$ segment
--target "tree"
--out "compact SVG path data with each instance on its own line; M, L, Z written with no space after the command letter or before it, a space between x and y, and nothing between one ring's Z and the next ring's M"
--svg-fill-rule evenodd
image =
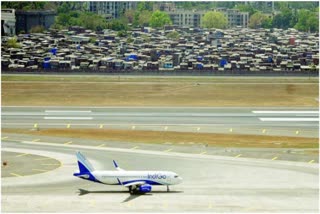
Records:
M126 10L124 14L125 19L126 18L128 23L133 23L134 21L135 14L134 10Z
M171 31L171 32L166 35L166 36L168 39L177 40L180 38L180 34L176 31Z
M317 14L308 10L302 9L301 9L298 14L298 21L296 25L294 26L297 30L304 31L318 31L319 27L319 19L317 18Z
M150 24L150 26L155 28L158 27L162 27L167 24L171 25L172 23L170 18L168 14L164 12L162 12L158 10L154 12L153 12L151 16L149 24Z
M249 13L249 17L250 16L257 12L259 10L257 10L250 4L240 4L236 6L235 9L237 9L242 12L247 12Z
M20 48L21 46L17 41L17 37L13 37L13 38L8 39L6 45L7 47L12 48Z
M262 27L263 24L268 21L268 17L260 12L257 12L251 16L249 20L249 27L252 28L258 28Z
M228 23L227 19L224 15L224 14L220 12L215 12L212 11L205 13L202 20L202 26L206 28L214 28L223 29L227 27Z
M138 22L139 26L146 26L150 23L151 15L152 17L152 12L147 10L143 10L143 12L142 10L138 17L137 24Z
M281 13L276 15L273 20L273 27L278 28L286 29L290 28L294 26L296 22L296 17L294 11L288 8L282 8Z

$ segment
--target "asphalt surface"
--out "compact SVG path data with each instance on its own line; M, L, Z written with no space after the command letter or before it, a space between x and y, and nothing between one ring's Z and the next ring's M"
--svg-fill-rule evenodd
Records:
M3 140L1 149L6 152L17 152L44 156L56 159L62 163L60 167L49 172L28 176L2 178L2 212L143 212L185 212L189 211L198 212L317 212L319 208L318 164L297 162L246 158L226 157L202 154L191 154L176 152L170 152L120 148L99 147L90 145L56 144L41 142L22 141L10 142ZM112 160L116 159L121 167L128 170L172 170L184 178L183 184L171 187L171 192L167 193L165 187L154 187L153 192L143 195L129 195L126 189L118 186L108 186L92 183L73 177L72 173L77 170L75 153L76 149L82 151L92 163L95 168L99 170L113 169ZM33 161L25 163L31 165ZM194 151L190 147L190 152Z
M100 128L123 129L151 130L160 131L166 130L171 131L198 132L217 133L232 133L285 136L318 137L319 133L319 115L318 108L214 108L182 107L81 107L2 107L2 128L30 128L34 127L45 128Z

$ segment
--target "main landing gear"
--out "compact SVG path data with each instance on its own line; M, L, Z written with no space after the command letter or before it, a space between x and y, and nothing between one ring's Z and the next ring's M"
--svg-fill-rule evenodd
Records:
M170 190L168 184L167 187L167 192L171 191Z

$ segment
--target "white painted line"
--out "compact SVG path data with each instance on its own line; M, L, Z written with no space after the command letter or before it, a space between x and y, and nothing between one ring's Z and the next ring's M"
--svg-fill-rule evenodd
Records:
M86 111L80 110L45 110L46 113L91 113L92 111L90 110Z
M44 117L45 120L91 120L94 118L90 117Z
M252 111L252 113L259 114L317 114L320 112L316 111Z
M288 122L292 121L301 122L315 122L319 121L319 118L258 118L262 121L268 121L283 122Z

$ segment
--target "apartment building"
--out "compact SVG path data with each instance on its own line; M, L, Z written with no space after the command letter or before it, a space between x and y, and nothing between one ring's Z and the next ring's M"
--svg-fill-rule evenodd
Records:
M133 2L127 1L129 2L115 2L97 1L99 2L90 1L88 5L88 9L90 12L94 12L99 14L102 15L108 16L112 18L118 18L127 10L136 8L137 2Z
M205 11L198 11L180 10L175 10L177 11L167 12L170 17L172 21L173 25L182 26L196 27L200 27L201 23L201 20L205 13Z
M213 10L215 11L222 12L227 18L228 22L228 26L231 27L236 27L240 26L244 28L246 28L248 27L249 19L249 13L247 12L241 12L238 10L234 9L218 8L217 8Z

